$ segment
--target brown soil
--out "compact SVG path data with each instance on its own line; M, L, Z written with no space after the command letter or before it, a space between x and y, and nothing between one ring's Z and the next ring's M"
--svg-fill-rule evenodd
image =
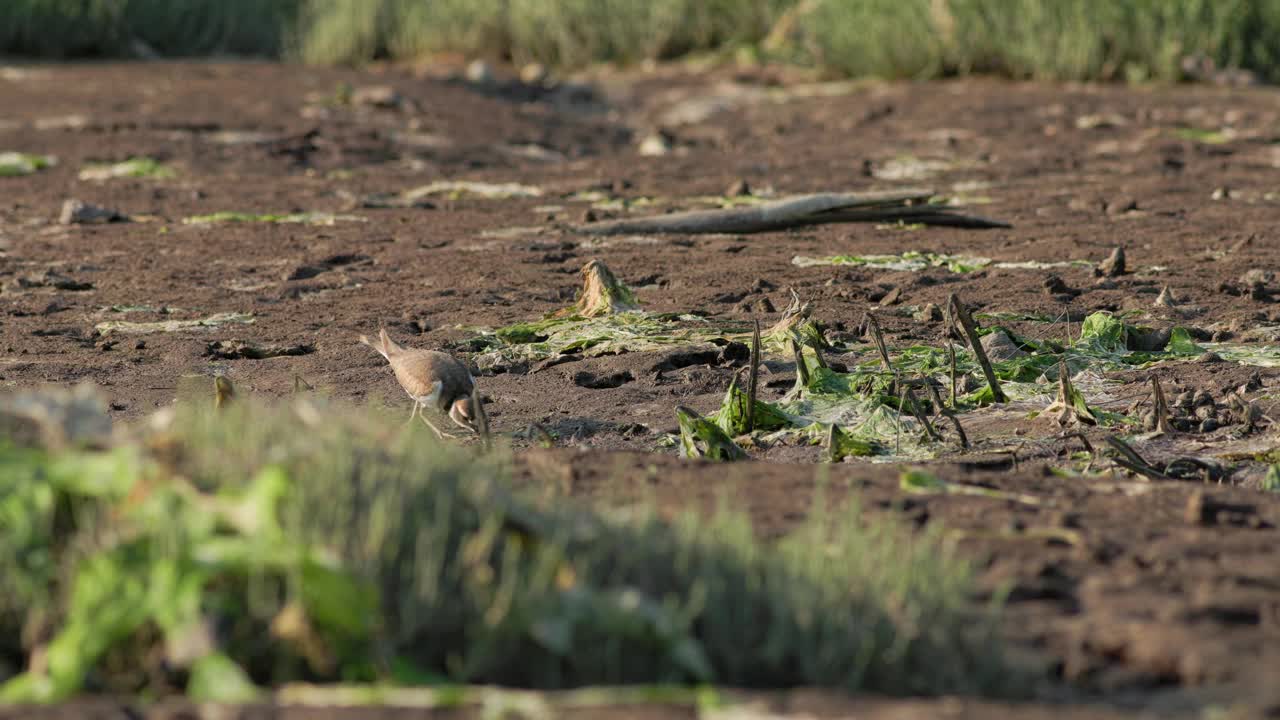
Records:
M768 72L689 74L675 68L547 90L503 82L487 87L399 70L354 72L247 63L21 67L0 77L0 149L56 155L57 167L0 183L0 383L6 386L93 381L111 393L114 414L128 422L173 401L186 377L226 373L242 392L287 396L297 376L344 399L381 399L394 414L408 406L383 360L355 339L384 325L403 343L454 348L477 327L533 319L572 302L583 263L603 259L649 308L771 323L794 287L835 335L854 342L865 309L898 296L880 315L890 346L939 341L942 323L918 323L904 307L944 302L953 291L981 310L1080 318L1095 310L1141 309L1153 323L1193 325L1218 339L1255 340L1280 319L1269 290L1239 282L1247 270L1277 270L1273 188L1280 114L1272 90L1142 89L971 81L913 85L863 84L822 96ZM1074 479L1051 474L1079 444L1023 410L985 415L967 429L977 448L932 467L943 478L1035 495L1039 506L965 496L903 496L894 466L844 463L830 473L834 488L857 488L867 510L945 524L982 561L984 589L1008 589L1011 639L1047 657L1057 681L1038 705L953 701L774 700L778 710L827 717L1132 717L1138 707L1157 717L1243 703L1246 713L1280 710L1274 681L1280 662L1280 496L1257 491L1262 465L1248 464L1219 484L1144 480L1116 472ZM657 441L674 428L677 403L707 412L716 407L741 358L635 352L479 377L495 430L515 433L537 422L558 435L562 449L521 454L523 477L603 500L650 491L669 508L714 501L729 485L768 536L794 526L811 502L820 447L775 447L734 469L681 461ZM847 224L749 236L584 239L555 228L583 219L587 206L564 197L591 188L628 198L718 195L739 181L783 194L927 185L949 193L962 181L990 183L961 193L992 198L979 213L1013 222L1012 230L896 229ZM1164 267L1100 283L1087 268L1051 270L1076 294L1046 291L1046 271L994 269L968 274L794 266L791 257L918 250L1035 261L1098 260L1124 245L1130 268ZM1205 389L1219 401L1238 386L1273 417L1278 371L1203 360L1155 368L1169 395ZM353 197L404 190L444 178L524 183L545 189L543 197L520 199L434 198L435 208L351 209ZM1256 454L1276 446L1274 432L1225 423L1221 431L1181 433L1139 446L1145 456ZM253 313L255 323L139 336L94 332L102 320L189 319L227 312ZM324 211L359 215L364 223L183 225L180 218L222 211L269 213ZM179 169L174 179L77 180L82 164L154 156ZM119 210L139 222L66 226L56 220L68 197ZM219 340L312 348L306 354L268 359L221 359L208 351ZM341 85L393 85L402 100L393 107L328 103ZM952 163L933 177L895 182L881 178L890 160L907 155ZM659 124L675 137L665 157L641 157L636 147ZM701 98L723 109L689 124L676 124L667 112ZM765 398L790 388L794 368L778 360L762 378ZM1145 371L1120 374L1122 409L1147 391ZM18 282L52 269L84 289ZM1070 325L1015 324L1021 333L1066 335ZM172 313L111 313L106 307L177 307ZM64 709L123 718L119 704ZM1176 310L1152 304L1164 285L1180 300ZM1232 130L1208 143L1187 129ZM484 232L530 225L539 230L495 237Z

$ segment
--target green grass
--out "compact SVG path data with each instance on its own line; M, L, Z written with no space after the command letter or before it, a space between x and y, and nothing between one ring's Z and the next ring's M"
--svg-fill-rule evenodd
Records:
M726 507L710 518L687 513L669 521L646 509L622 512L511 488L509 456L436 443L420 426L410 432L372 412L311 399L274 408L243 397L218 413L188 404L112 449L47 451L9 447L0 451L0 567L9 589L0 600L0 667L25 667L24 637L45 637L47 664L0 684L0 701L52 701L88 688L119 693L162 692L166 686L202 699L243 699L285 681L380 683L416 686L487 683L543 688L625 683L723 684L756 687L815 685L896 693L1016 693L1028 677L1009 668L996 637L996 614L975 604L971 568L933 531L914 533L889 521L867 521L855 506L834 510L819 498L812 516L784 540L760 541L743 514Z
M840 75L924 78L973 73L994 73L1012 77L1063 80L1179 80L1183 57L1200 53L1222 67L1247 67L1270 79L1280 79L1280 0L805 0L415 0L10 0L0 5L0 53L52 57L131 55L137 39L164 55L245 54L299 57L315 64L358 63L381 58L411 58L442 50L573 68L601 61L626 63L748 48L755 54L814 65Z

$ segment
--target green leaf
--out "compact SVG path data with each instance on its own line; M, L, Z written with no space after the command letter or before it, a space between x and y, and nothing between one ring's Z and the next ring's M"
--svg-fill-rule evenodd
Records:
M1261 487L1264 491L1273 492L1280 492L1280 464L1274 464L1269 467L1267 472L1263 479Z
M879 448L878 444L868 439L857 437L841 429L838 425L832 424L828 432L828 460L832 462L838 462L847 457L865 457L875 455Z
M685 408L677 407L676 411L679 425L682 456L688 458L702 458L721 461L732 461L746 458L747 454L712 421L699 416Z
M1204 348L1194 342L1191 337L1189 331L1185 328L1179 327L1175 327L1171 332L1170 338L1165 348L1165 351L1176 355L1199 356L1205 352Z
M917 469L901 472L899 484L902 490L917 494L928 494L946 492L949 484L945 481L930 473Z
M192 666L187 686L187 696L194 702L228 704L240 704L252 702L259 698L260 692L240 666L223 653L212 653L196 661Z
M1097 312L1086 317L1082 326L1081 341L1105 352L1114 353L1122 353L1127 352L1126 339L1126 325L1109 313L1103 312Z
M738 387L735 379L730 386L720 408L710 419L731 438L746 433L749 398L747 392ZM781 429L791 425L790 418L775 405L757 399L755 403L755 429L765 431Z

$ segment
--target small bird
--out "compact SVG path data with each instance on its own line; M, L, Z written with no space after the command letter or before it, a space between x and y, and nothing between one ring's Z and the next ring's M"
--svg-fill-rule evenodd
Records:
M424 407L430 406L447 415L460 427L477 433L472 405L472 396L475 382L467 367L445 352L404 348L393 341L384 329L380 329L378 345L361 334L359 341L377 351L388 360L398 382L414 402L409 422L417 415L441 438L445 434L420 412Z

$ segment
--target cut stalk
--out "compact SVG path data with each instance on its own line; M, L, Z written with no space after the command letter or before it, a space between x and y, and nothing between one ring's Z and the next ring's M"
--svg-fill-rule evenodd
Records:
M1007 398L1000 387L999 381L985 352L977 332L975 324L968 310L954 293L949 296L948 306L952 313L952 320L959 324L970 347L973 351L991 389L994 402L1001 403L1007 402Z
M748 407L746 423L747 434L753 432L755 428L755 407L757 396L759 366L761 361L761 335L759 319L755 319L750 356L750 365L748 380Z

